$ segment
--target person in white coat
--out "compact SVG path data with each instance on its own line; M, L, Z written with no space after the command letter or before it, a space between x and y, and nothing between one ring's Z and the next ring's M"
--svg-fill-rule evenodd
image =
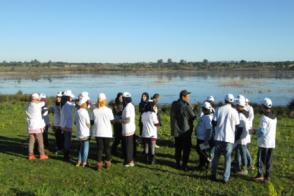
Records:
M85 96L80 96L78 102L79 108L76 112L75 117L75 122L77 130L77 138L79 143L78 152L78 161L76 165L78 168L82 163L82 167L86 167L88 158L89 147L90 133L90 119L89 114L87 109L89 104L90 96L89 98L88 94Z
M276 138L277 119L272 110L272 103L271 99L267 98L265 98L262 104L262 109L263 113L260 119L259 129L253 129L253 132L257 134L258 155L257 164L258 168L257 173L257 177L256 175L255 180L260 181L264 181L266 182L270 180L271 167L272 163L272 155L273 151L276 146L275 142ZM263 170L265 165L265 171Z
M108 107L107 106L107 99L105 94L104 93L100 93L98 97L97 103L97 107L93 111L93 116L92 118L93 122L92 135L96 138L97 150L97 170L99 171L102 169L103 165L103 154L105 154L105 168L108 169L111 167L111 161L112 157L111 152L111 143L113 139L113 132L112 121L114 120L114 116L112 110Z

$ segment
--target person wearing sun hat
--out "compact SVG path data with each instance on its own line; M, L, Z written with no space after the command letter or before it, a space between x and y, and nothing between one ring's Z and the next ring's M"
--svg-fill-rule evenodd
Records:
M224 154L225 158L225 167L224 171L223 180L226 184L230 178L231 164L231 156L233 148L233 145L235 141L235 132L236 128L240 123L238 114L236 110L232 106L234 102L234 95L228 93L225 97L225 104L217 109L214 115L213 124L215 127L214 142L215 140L214 153L212 163L211 172L212 174L211 179L216 181L216 173L220 155Z
M73 120L73 116L75 108L75 104L73 102L74 97L75 97L71 90L65 90L63 94L64 100L65 102L63 106L62 104L61 111L61 128L64 134L64 159L67 161L69 161L70 157L69 158L71 147L71 140L72 132Z
M125 167L132 167L135 165L134 162L134 135L136 130L135 119L135 108L133 104L132 103L132 97L130 93L128 92L124 92L123 95L123 102L124 108L122 114L122 118L120 121L122 124L122 145L123 151L124 163Z
M196 128L196 131L195 131L197 139L197 144L196 149L199 156L199 164L197 167L197 169L202 170L205 166L207 167L209 163L206 154L201 148L202 145L209 145L209 141L211 140L212 132L212 121L213 115L212 111L213 109L210 103L205 101L202 106L202 111L203 115L201 116Z
M48 159L48 157L45 153L43 139L43 133L45 125L45 123L42 117L42 108L45 104L44 102L40 102L41 100L40 95L37 93L33 93L31 96L31 101L26 110L27 121L28 129L29 140L28 151L28 160L33 160L37 157L34 155L34 151L35 141L37 140L40 157L41 161L42 160Z
M59 152L63 151L64 141L64 134L61 129L61 99L63 95L62 92L59 92L56 94L55 103L50 109L50 112L52 112L54 117L53 127L52 128L54 133L56 145L56 154L61 153Z
M92 135L96 138L97 150L97 170L100 172L103 166L103 154L105 154L105 168L108 169L111 167L111 161L112 157L111 152L111 144L113 136L112 120L113 121L114 120L114 116L112 110L108 107L107 106L107 98L105 94L101 92L98 96L97 104L95 109L93 111L93 116L92 118L93 122Z
M259 127L258 129L253 129L253 132L257 134L257 143L258 147L257 164L258 169L257 171L257 175L255 178L256 181L265 181L265 182L269 181L270 177L272 161L272 154L275 147L277 121L277 119L272 110L272 100L269 98L264 98L262 105L262 114L260 118L260 122ZM263 165L265 165L265 173L263 170Z
M196 116L189 102L190 102L190 94L192 93L186 90L182 90L180 93L179 98L178 100L173 102L171 108L170 116L171 126L171 134L175 139L175 157L178 170L179 169L183 169L184 171L188 171L188 162L192 144L191 141L191 137L193 130L193 121L195 120Z
M240 123L235 135L235 140L237 156L242 158L237 158L237 170L239 174L243 175L247 175L248 173L247 166L248 168L247 149L247 145L249 141L250 136L249 131L250 129L248 116L249 118L249 112L245 110L246 104L246 100L244 96L243 95L239 95L235 103L236 103L236 108L238 112Z
M250 101L247 97L246 99L246 103L245 110L248 111L248 124L249 122L248 127L250 129L252 129L253 125L254 117L254 110L250 103ZM247 152L247 160L248 164L247 164L249 169L254 169L254 166L251 154L249 150L249 145L251 142L251 137L250 133L248 137Z
M89 114L87 110L90 98L88 94L88 93L83 92L85 93L79 96L78 102L79 108L76 112L75 118L75 122L77 130L77 137L79 142L78 153L78 161L76 165L78 168L81 164L84 168L87 164L89 148L90 128L90 119Z

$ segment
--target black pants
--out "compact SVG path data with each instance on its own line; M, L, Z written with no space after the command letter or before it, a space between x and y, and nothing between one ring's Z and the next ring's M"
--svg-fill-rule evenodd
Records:
M271 148L265 148L259 147L258 150L258 158L257 162L258 170L258 174L256 175L261 176L268 177L270 176L270 172L272 159L272 155L273 149ZM263 175L263 165L265 165L265 175Z
M123 136L122 139L122 146L123 150L124 162L126 164L132 161L133 161L134 157L134 135L130 135L132 136Z
M112 152L113 154L117 153L117 148L120 143L122 139L122 125L120 124L115 124L114 127L114 140L112 146Z
M178 166L180 166L181 159L182 161L182 166L185 167L186 167L189 160L189 157L191 149L192 144L191 143L191 135L192 131L188 131L177 137L175 137L175 157L177 165Z
M197 139L197 141L196 150L199 156L199 167L202 167L207 165L208 163L207 158L204 153L200 148L200 145L204 143L204 140Z
M105 159L106 161L110 161L112 157L111 154L111 146L112 138L96 137L97 151L97 161L99 162L103 161L103 152L105 155Z
M55 135L56 147L58 151L62 151L64 148L64 134L61 129L61 127L55 127L57 126L53 127L54 135Z
M44 145L47 149L49 147L48 134L49 125L46 125L43 132L43 137Z

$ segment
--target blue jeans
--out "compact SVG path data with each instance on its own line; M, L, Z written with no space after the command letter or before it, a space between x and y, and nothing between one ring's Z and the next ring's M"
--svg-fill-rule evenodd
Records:
M83 163L87 163L89 148L89 140L82 140L80 141L79 142L79 146L78 157L78 161Z
M225 157L224 172L224 181L228 181L230 177L231 163L231 157L233 146L233 144L226 142L219 141L215 141L215 145L214 156L212 162L212 176L215 177L216 177L217 169L218 164L220 155L222 155L222 153Z
M248 162L247 159L247 146L245 145L238 144L237 147L237 152L238 156L237 161L238 162L237 167L238 171L241 171L242 168L247 169Z
M70 151L71 147L71 140L72 132L70 131L64 131L64 151L66 156L69 156Z
M253 166L252 162L253 163L251 154L248 148L248 147L247 145L246 151L247 163L247 167L252 167Z

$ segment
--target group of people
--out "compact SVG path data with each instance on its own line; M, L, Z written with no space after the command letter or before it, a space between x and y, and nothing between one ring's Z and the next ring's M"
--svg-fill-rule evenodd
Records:
M156 93L150 99L147 91L142 94L139 106L139 129L140 137L136 136L135 107L132 101L132 97L129 92L119 93L113 102L109 103L104 93L99 94L96 103L92 104L88 92L81 92L76 100L71 90L57 93L54 107L48 107L48 102L45 94L32 93L31 100L26 111L27 116L29 139L28 159L32 160L36 158L34 150L36 140L38 144L39 156L41 160L49 159L43 148L48 146L49 113L54 113L53 129L56 141L56 152L62 152L65 160L70 159L73 124L76 128L78 143L78 158L76 166L87 167L90 139L94 137L97 145L97 170L101 171L104 166L108 170L111 166L112 154L116 154L118 145L122 143L122 152L125 167L133 167L138 143L143 143L143 153L148 164L155 164L155 150L157 146L158 129L161 125L160 110L158 106L160 95ZM222 106L216 108L214 97L210 96L201 104L201 112L190 104L190 92L182 89L178 99L172 103L170 113L170 120L171 134L174 138L176 164L179 169L188 170L189 157L192 145L191 139L194 129L197 140L196 149L199 155L199 162L198 169L208 169L211 165L211 179L215 181L219 159L223 153L225 160L223 182L229 182L232 162L236 163L235 168L241 175L248 175L248 169L254 166L248 146L251 141L251 134L256 134L258 147L257 164L257 175L255 179L259 181L268 181L270 176L272 153L275 146L275 140L277 120L272 110L272 102L269 98L265 98L262 104L263 113L260 119L259 128L253 129L254 111L247 98L242 95L235 96L231 94L226 95ZM199 119L197 126L193 126L198 115ZM232 155L235 160L231 161Z
M198 169L209 168L211 165L211 179L216 181L217 173L217 169L220 156L223 154L225 159L223 182L228 183L230 176L232 163L235 163L235 169L240 175L248 175L248 168L253 168L254 166L248 146L251 143L251 134L257 134L258 155L257 156L257 175L254 180L261 181L268 181L270 177L272 154L275 144L277 120L272 110L272 101L268 98L264 99L262 104L262 114L260 120L259 128L253 128L254 111L247 98L242 95L235 96L231 94L227 94L224 99L224 104L216 108L214 97L210 96L204 101L201 108L200 117L195 131L197 140L197 145L196 149L199 155L199 164ZM177 167L184 170L188 170L187 164L189 160L189 156L191 149L191 137L193 130L193 122L195 121L197 113L190 104L190 92L184 90L180 92L179 100L172 102L170 115L171 133L175 139L175 156ZM235 158L235 162L231 160L233 154Z
M29 137L29 150L28 159L33 161L36 157L34 151L35 141L37 141L39 150L39 156L41 160L49 159L43 148L48 146L49 113L53 112L54 118L53 129L56 141L56 153L62 152L65 160L70 160L73 125L76 125L76 135L79 143L78 152L78 159L76 166L86 167L89 153L89 145L91 137L95 138L97 146L97 170L101 170L104 166L108 170L111 166L112 154L117 154L117 146L121 143L125 167L133 167L136 154L137 138L135 134L136 129L135 114L135 107L132 102L132 95L128 92L118 93L116 99L108 105L106 95L100 92L96 103L92 105L88 92L81 92L76 100L71 90L57 93L54 107L48 108L48 101L45 94L32 93L31 100L26 111ZM157 105L160 99L160 94L155 94L151 99L144 93L140 105L140 138L144 145L144 153L147 162L151 164L155 163L155 151L157 135L157 127L161 125Z

